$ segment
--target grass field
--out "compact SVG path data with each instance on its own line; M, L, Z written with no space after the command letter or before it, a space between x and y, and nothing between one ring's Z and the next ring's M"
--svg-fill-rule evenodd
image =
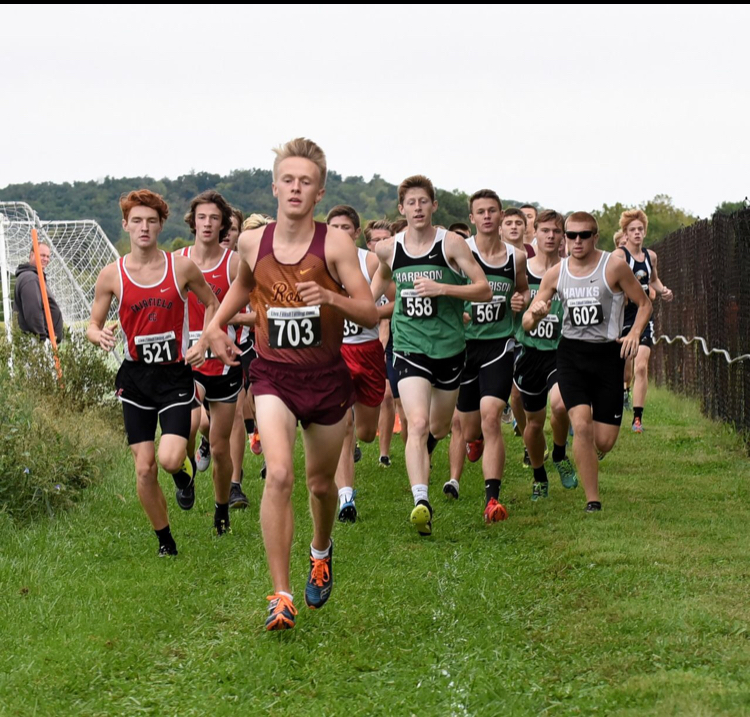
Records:
M92 490L75 512L19 530L0 517L0 714L5 715L574 715L750 715L750 465L733 433L702 418L694 404L653 389L645 417L646 433L637 437L624 428L616 449L601 465L603 513L586 515L583 490L563 491L553 473L548 501L530 503L531 472L521 469L522 442L507 434L508 464L501 498L511 514L508 521L488 527L482 523L483 489L479 464L467 467L459 502L445 503L440 488L447 475L447 444L437 446L431 497L436 510L433 538L420 539L407 523L411 503L400 441L395 437L392 469L378 469L376 445L366 446L358 471L359 522L335 527L334 595L322 611L308 611L302 604L310 530L303 482L294 491L298 524L293 555L293 585L300 613L295 631L269 634L262 630L270 588L256 513L263 483L256 477L260 459L247 455L245 484L253 508L233 516L233 534L220 539L211 536L212 512L208 474L202 474L195 510L184 514L175 507L170 478L163 476L180 553L177 559L156 559L156 543L136 498L130 457L124 453L118 471Z

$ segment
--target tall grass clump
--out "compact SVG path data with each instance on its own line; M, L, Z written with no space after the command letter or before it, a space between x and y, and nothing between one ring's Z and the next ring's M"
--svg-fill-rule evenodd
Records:
M98 479L122 449L123 441L118 408L113 400L114 368L108 364L106 356L78 336L69 337L61 346L60 357L63 379L59 382L49 345L26 335L16 335L12 344L0 339L0 504L0 512L9 515L15 522L24 522L43 514L52 515L75 504L83 489Z

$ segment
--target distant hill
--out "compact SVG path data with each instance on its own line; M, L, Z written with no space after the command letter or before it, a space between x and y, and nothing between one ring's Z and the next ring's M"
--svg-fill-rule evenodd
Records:
M270 190L271 170L236 170L225 176L204 172L195 172L172 179L156 180L150 177L117 178L107 177L103 180L57 184L49 182L16 184L0 189L0 201L24 201L31 205L43 220L94 219L100 224L112 242L117 243L123 236L118 200L121 194L136 189L147 188L164 196L170 207L170 215L160 236L160 243L170 243L177 238L192 239L183 217L192 198L206 189L216 189L232 204L247 214L254 211L275 214L277 204ZM318 218L324 218L330 208L338 204L349 204L357 210L364 221L386 216L397 218L397 187L375 174L368 182L361 176L344 177L329 170L325 195L318 208ZM447 226L455 222L468 222L467 194L458 190L450 192L437 189L439 206L434 222ZM522 202L503 199L505 206L520 206Z

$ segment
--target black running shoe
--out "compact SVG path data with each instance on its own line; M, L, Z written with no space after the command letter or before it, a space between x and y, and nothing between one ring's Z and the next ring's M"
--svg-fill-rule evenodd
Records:
M353 451L353 455L354 463L358 463L362 458L362 452L360 447L358 443L356 443Z
M194 506L195 500L195 482L194 478L196 470L195 461L186 457L182 467L178 473L172 475L176 485L175 495L177 503L180 508L184 510L190 510ZM188 484L182 488L179 487L179 483L183 483L185 479L189 480Z
M602 509L601 503L597 501L591 501L587 503L585 508L585 512L590 513L596 512L600 512Z
M267 471L267 466L265 460L262 467L260 471L260 477L263 481L264 480L266 479Z
M379 458L379 466L383 468L390 468L392 464L390 457L387 455L381 455Z
M221 517L219 513L217 508L214 515L214 528L217 536L221 536L228 533L232 532L231 530L229 518L227 513L226 517Z
M178 556L178 553L176 545L160 545L158 553L158 557Z
M242 490L241 484L239 483L232 482L230 486L229 509L246 509L249 505L249 500Z

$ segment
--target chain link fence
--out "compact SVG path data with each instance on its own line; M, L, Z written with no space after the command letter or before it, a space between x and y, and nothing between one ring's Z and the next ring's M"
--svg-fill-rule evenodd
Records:
M651 248L657 253L659 278L676 294L671 304L655 300L653 320L658 343L654 346L653 375L657 383L677 392L699 399L704 414L731 424L742 434L750 451L750 208L730 215L719 214L673 233Z

